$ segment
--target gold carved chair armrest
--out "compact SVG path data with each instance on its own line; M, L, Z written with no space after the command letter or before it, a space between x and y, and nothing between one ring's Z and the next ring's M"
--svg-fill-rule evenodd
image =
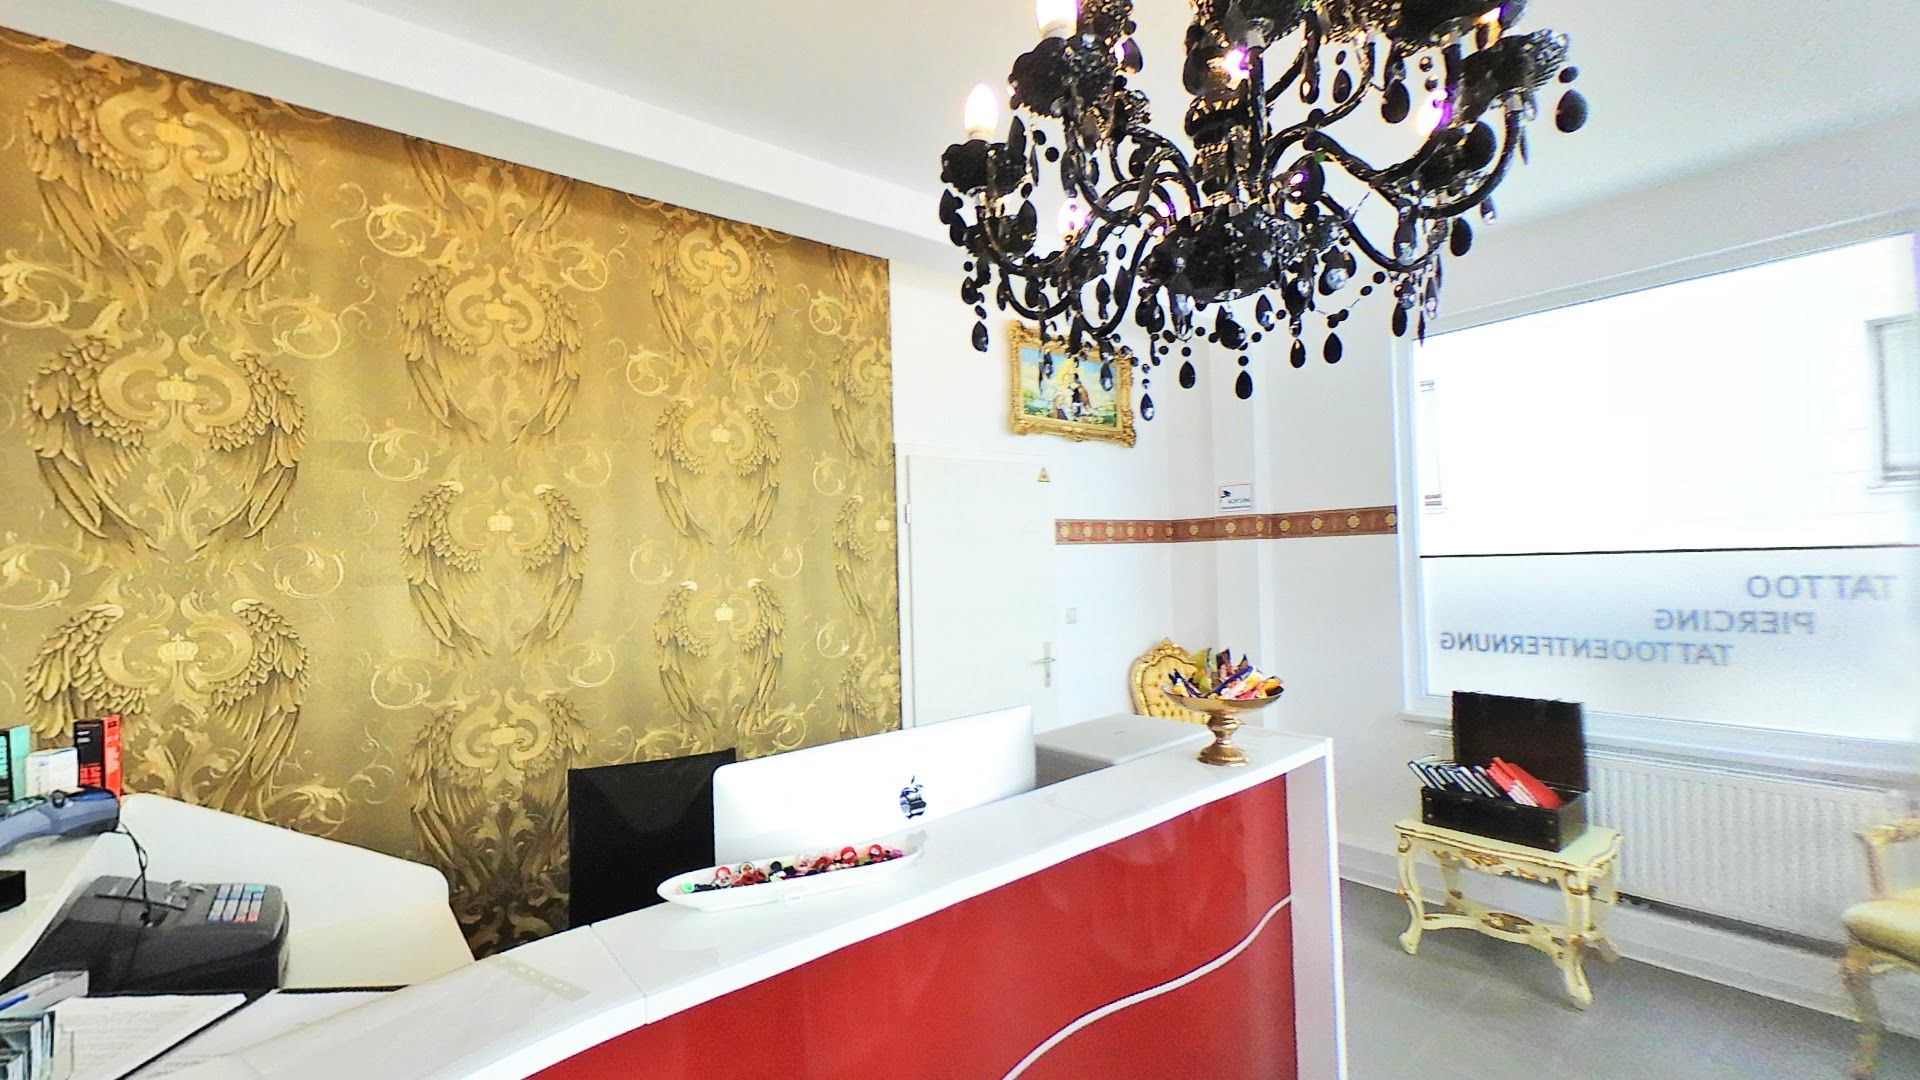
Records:
M1873 827L1858 834L1866 850L1866 854L1872 898L1884 897L1889 889L1884 865L1883 852L1886 847L1920 838L1920 818L1909 818Z

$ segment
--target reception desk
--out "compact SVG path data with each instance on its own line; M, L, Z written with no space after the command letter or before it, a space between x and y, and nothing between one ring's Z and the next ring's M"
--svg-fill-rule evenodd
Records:
M1081 1077L1086 1076L1343 1077L1344 1061L1329 747L1325 740L1250 729L1238 736L1252 763L1238 770L1202 766L1185 745L1140 756L897 834L925 851L915 863L882 882L791 902L708 914L666 904L551 936L180 1075L200 1077L580 1078L785 1075L815 1077Z

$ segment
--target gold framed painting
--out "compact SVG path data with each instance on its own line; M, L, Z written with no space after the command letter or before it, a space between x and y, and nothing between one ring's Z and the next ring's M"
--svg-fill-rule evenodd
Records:
M1043 342L1035 327L1017 322L1010 326L1008 350L1011 380L1010 419L1013 432L1020 434L1048 433L1077 441L1110 441L1133 447L1135 434L1131 388L1133 357L1122 347L1111 361L1103 361L1091 348L1071 353L1063 342Z

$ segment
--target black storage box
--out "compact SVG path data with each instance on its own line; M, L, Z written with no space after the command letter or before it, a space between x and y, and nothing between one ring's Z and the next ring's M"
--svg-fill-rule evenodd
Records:
M1453 695L1453 759L1464 765L1489 765L1495 756L1521 767L1552 788L1564 800L1559 808L1529 807L1507 800L1452 790L1421 788L1423 823L1535 848L1562 851L1587 830L1585 796L1589 788L1582 708L1579 703L1520 698L1457 691Z

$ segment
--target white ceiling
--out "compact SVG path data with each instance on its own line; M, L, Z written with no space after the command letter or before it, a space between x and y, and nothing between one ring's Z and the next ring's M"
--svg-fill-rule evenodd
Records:
M1009 62L1034 39L1031 0L816 0L812 2L635 0L361 0L365 6L755 139L930 194L937 191L938 152L958 135L961 104L971 84L1002 79ZM1533 0L1521 29L1552 27L1570 33L1594 119L1577 137L1562 137L1545 121L1535 131L1533 164L1509 180L1499 196L1504 219L1536 217L1709 169L1721 163L1920 107L1920 78L1913 77L1913 43L1920 38L1920 4L1910 0L1850 0L1845 4L1779 0ZM1175 91L1180 39L1190 8L1180 0L1139 0L1147 82L1162 129L1174 129L1186 99Z

